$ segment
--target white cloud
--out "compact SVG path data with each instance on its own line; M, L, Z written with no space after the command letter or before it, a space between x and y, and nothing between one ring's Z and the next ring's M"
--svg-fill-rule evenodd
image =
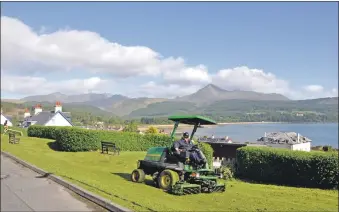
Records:
M188 69L193 71L194 68L185 67L183 58L164 58L157 52L145 46L123 46L117 43L110 42L99 34L94 32L66 29L56 31L50 33L40 34L19 20L14 18L1 16L1 50L2 70L19 70L22 72L33 73L31 72L50 70L67 71L75 69L81 69L98 73L103 72L120 77L141 76L139 75L153 76L157 76L163 71L175 73Z
M307 85L309 86L305 86L304 89L305 90L308 92L312 92L317 93L322 92L324 90L323 86L319 85Z
M196 92L200 87L196 85L184 86L173 84L166 85L158 84L152 81L149 82L140 86L138 90L139 96L156 97L163 97L174 98L178 96L182 96L190 94Z
M236 68L220 70L217 74L213 75L212 82L216 85L228 90L247 90L266 93L272 93L289 94L290 90L288 81L277 78L274 74L270 73L266 73L262 70L258 69L252 69L245 66L236 67Z
M206 67L203 65L198 65L200 66L192 67L183 67L177 72L166 71L163 75L164 80L169 83L173 83L182 85L201 84L207 84L211 82L211 78Z
M1 90L5 92L12 93L17 93L21 94L26 95L47 94L55 92L60 92L68 94L82 93L95 92L103 92L113 83L110 81L104 80L98 77L94 77L86 79L74 79L58 81L49 81L45 78L41 77L16 76L1 75Z
M279 93L294 99L299 99L313 97L338 96L338 89L327 90L320 85L311 85L302 87L297 90L291 88L289 82L263 70L251 68L244 66L221 70L214 74L210 74L206 66L202 64L194 66L188 66L182 57L169 57L165 58L159 53L145 46L124 46L110 41L95 32L67 28L54 31L41 27L39 31L35 31L20 20L14 18L1 16L1 58L2 90L14 94L28 95L52 93L57 91L67 93L82 93L90 91L112 92L117 93L122 90L121 94L132 93L139 96L160 97L171 97L187 95L210 83L214 84L228 90L247 90L268 93ZM73 76L74 79L64 80L56 82L46 79L48 72L83 71L82 78ZM114 78L115 87L120 90L112 89L112 78ZM89 72L95 73L95 77L87 77ZM123 80L133 78L134 82L128 84L129 80ZM39 73L38 77L32 77L34 73ZM144 84L145 79L152 82Z

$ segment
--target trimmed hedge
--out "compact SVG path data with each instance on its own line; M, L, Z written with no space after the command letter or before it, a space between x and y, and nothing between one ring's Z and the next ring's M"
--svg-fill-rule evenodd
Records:
M34 137L50 139L56 139L57 137L57 133L59 129L66 128L72 128L70 127L60 127L48 126L32 125L31 127L30 125L27 131L27 135L30 137Z
M206 143L198 143L198 146L201 151L202 151L206 158L210 169L211 167L212 169L213 163L213 155L214 151L210 144Z
M90 132L94 134L102 141L114 142L122 151L145 151L149 149L150 147L159 146L167 146L172 144L172 142L169 136L160 134L147 134L143 135L138 133L128 132L105 131L101 130L90 130Z
M100 141L114 142L122 151L147 151L149 148L157 146L169 146L173 143L168 135L158 134L147 134L143 135L138 133L95 130L90 130L72 127L59 127L43 126L33 125L28 128L28 136L51 139L55 139L59 149L63 151L85 151L96 150L100 148ZM208 144L200 142L199 147L205 155L211 168L212 165L213 157L213 148Z
M329 188L338 188L338 153L311 152L293 151L285 149L281 149L266 147L247 147L249 146L237 149L237 169L236 173L237 177L248 179L261 182L306 187Z
M50 132L56 133L54 134L56 137L56 143L59 149L63 151L73 152L90 151L95 151L99 149L100 147L100 140L96 135L91 133L90 131L76 128L68 127L63 127Z

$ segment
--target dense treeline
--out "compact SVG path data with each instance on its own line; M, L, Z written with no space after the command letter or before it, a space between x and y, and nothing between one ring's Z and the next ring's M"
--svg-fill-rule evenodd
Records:
M232 100L216 102L208 105L197 107L194 103L180 102L165 102L152 104L147 107L132 112L130 116L119 117L110 112L102 110L93 106L77 104L67 104L63 106L63 111L67 112L71 112L73 124L78 126L95 125L100 121L106 125L114 125L119 126L126 125L132 122L139 124L173 124L166 118L170 115L189 114L197 114L207 116L219 122L259 122L263 121L274 122L292 122L296 123L307 122L338 122L338 109L337 98L326 98L322 99L295 101L259 101L237 100ZM30 102L18 104L14 103L2 102L1 105L5 114L9 113L12 114L17 110L17 114L12 117L15 123L23 117L23 111L26 107L30 109L38 102ZM44 102L43 105L44 110L53 110L53 103Z

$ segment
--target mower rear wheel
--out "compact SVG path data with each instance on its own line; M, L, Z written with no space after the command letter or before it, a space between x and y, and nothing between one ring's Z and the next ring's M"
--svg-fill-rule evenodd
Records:
M131 175L131 178L132 182L137 182L139 183L144 182L145 178L145 174L143 170L141 169L137 169L133 170L133 171Z
M179 180L179 176L177 172L170 170L165 170L161 172L158 178L158 187L164 190L170 190L174 184L175 185Z

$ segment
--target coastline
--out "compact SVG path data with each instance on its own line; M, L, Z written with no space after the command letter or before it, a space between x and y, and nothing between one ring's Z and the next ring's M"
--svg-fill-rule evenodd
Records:
M204 125L204 128L212 128L217 127L220 125L240 125L259 124L280 124L285 122L220 122L222 123L217 123L217 125ZM166 132L168 132L172 130L173 126L173 124L151 124L147 125L139 125L138 128L140 131L144 131L148 129L148 128L152 126L158 128L159 130L163 130ZM193 127L191 125L181 124L180 124L178 128L178 131L189 130Z

